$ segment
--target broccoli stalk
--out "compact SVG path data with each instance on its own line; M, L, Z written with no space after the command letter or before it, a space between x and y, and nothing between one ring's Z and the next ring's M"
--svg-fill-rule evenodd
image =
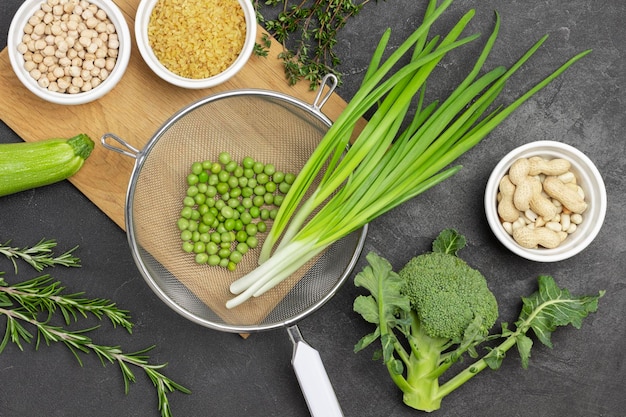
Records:
M498 317L497 303L483 275L470 267L455 255L465 244L465 239L454 230L448 229L442 232L433 244L433 251L413 258L399 273L394 272L389 262L372 252L367 255L368 264L355 278L355 285L366 289L371 294L357 296L353 309L367 321L376 325L375 331L363 337L354 347L356 353L380 338L381 348L374 357L382 359L392 380L403 393L403 403L415 409L429 412L441 408L441 400L486 368L499 369L507 351L516 346L521 358L522 367L527 369L533 341L527 334L531 328L538 341L552 348L550 337L557 327L569 325L580 328L584 317L597 310L598 301L604 294L603 290L596 296L572 296L567 290L559 288L551 276L538 277L539 290L528 298L522 298L523 306L514 330L508 329L507 323L502 323L502 334L488 334ZM466 354L477 360L443 383L440 380L449 368ZM498 344L478 360L477 346L492 340L500 340Z

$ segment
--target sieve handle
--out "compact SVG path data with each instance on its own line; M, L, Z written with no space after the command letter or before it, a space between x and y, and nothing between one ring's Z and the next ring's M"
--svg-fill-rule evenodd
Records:
M125 155L133 158L137 160L140 151L119 137L112 133L105 133L101 138L101 142L104 147L108 149ZM116 141L121 147L109 143L109 139Z
M293 345L293 352L292 363L300 386L312 417L343 417L343 413L340 406L318 351L313 348L305 342L297 326L293 325L287 329Z
M320 84L320 87L318 91L315 99L312 105L313 109L320 113L323 106L332 95L338 84L338 77L331 73L324 76ZM325 85L328 85L328 89L329 90L325 91Z

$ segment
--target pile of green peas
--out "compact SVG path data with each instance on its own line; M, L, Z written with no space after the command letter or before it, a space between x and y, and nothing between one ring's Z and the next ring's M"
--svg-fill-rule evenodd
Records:
M274 220L284 197L295 180L295 175L277 170L273 164L263 163L251 157L245 157L239 162L233 160L228 152L221 152L217 161L194 162L186 179L187 188L177 225L182 243L183 251L194 255L196 264L224 267L233 272L246 253L258 246L258 235L267 231L269 221Z

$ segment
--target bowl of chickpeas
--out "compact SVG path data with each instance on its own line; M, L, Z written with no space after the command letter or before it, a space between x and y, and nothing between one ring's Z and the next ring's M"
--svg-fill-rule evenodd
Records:
M131 42L130 31L121 11L112 0L26 0L17 11L11 23L8 34L7 43L9 57L12 67L17 77L28 90L43 100L57 104L74 105L88 103L100 98L112 90L121 79L127 67L130 58Z
M504 246L514 253L527 259L540 262L553 262L565 260L581 252L595 239L603 224L607 207L606 189L601 174L589 157L575 147L561 142L543 140L525 144L514 149L502 158L492 172L485 190L484 203L487 221L493 233Z
M175 86L190 89L202 89L214 87L225 82L237 74L247 63L253 51L256 40L257 26L256 13L251 0L198 0L191 2L184 0L141 0L136 11L134 31L140 55L152 71L161 79Z

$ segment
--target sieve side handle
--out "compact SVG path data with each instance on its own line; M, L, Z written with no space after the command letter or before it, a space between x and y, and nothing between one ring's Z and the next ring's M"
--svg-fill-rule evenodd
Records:
M121 138L116 135L112 133L105 133L101 138L101 142L104 147L108 149L125 155L133 158L137 160L140 151ZM109 143L109 138L117 143L123 147L120 147Z
M327 101L332 95L334 91L338 85L338 79L336 75L330 73L325 75L322 80L314 102L312 104L313 109L317 111L317 112L321 112L321 109ZM328 85L328 89L325 93L325 86Z
M300 386L312 417L343 417L343 413L318 351L313 348L305 342L297 326L292 326L287 329L293 345L293 352L292 363Z

